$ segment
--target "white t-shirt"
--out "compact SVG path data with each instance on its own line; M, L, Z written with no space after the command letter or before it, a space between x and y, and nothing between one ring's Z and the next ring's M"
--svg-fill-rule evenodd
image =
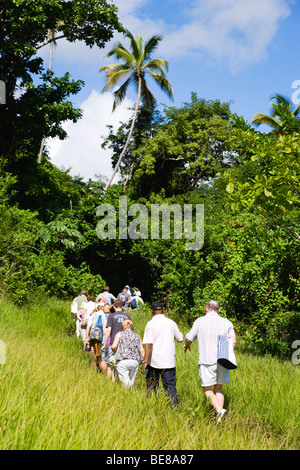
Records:
M103 332L105 329L107 321L106 318L106 314L102 311L96 311L98 312L94 312L89 318L88 325L90 328L94 328L98 321L99 316L102 315L102 320Z
M170 368L175 368L175 345L174 340L181 342L183 341L183 336L175 322L167 317L163 314L157 314L147 323L143 338L143 344L153 344L153 350L148 362L151 367L159 369Z
M97 307L97 303L92 301L88 301L90 302L87 302L84 308L85 308L86 312L86 314L84 314L89 316L93 310Z

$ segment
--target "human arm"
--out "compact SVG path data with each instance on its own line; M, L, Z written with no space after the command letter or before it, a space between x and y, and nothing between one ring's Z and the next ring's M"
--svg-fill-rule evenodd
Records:
M183 340L183 336L179 329L177 325L175 323L175 327L174 338L177 342L182 342Z
M89 324L86 329L86 335L85 342L88 343L89 341L90 328Z
M236 344L236 335L235 333L233 324L230 321L229 325L230 325L228 329L227 336L227 338L231 340L232 341L233 349L235 348Z
M84 325L84 318L86 314L86 309L84 308L80 311L82 311L82 315L81 324Z
M111 349L115 352L117 350L120 338L120 332L116 334L112 345L111 344Z
M153 344L147 343L143 346L145 346L144 361L141 368L141 372L144 373L145 373L145 370L147 367L150 355L152 354L153 348Z
M185 342L183 348L184 352L186 353L187 350L190 350L190 347L192 343L192 341L191 341L186 338L185 337Z
M145 351L143 347L142 341L140 338L140 351L141 355L143 358L144 360L145 355Z
M185 342L183 347L185 354L188 349L190 350L190 347L192 343L197 337L198 333L198 329L199 319L194 322L194 323L191 330L186 334L185 341Z
M111 331L112 328L110 327L106 327L105 331L104 340L103 344L101 348L101 352L104 352L105 351L107 342L110 335Z
M232 336L227 339L230 339L232 341L233 349L235 348L236 344L236 337L234 336Z

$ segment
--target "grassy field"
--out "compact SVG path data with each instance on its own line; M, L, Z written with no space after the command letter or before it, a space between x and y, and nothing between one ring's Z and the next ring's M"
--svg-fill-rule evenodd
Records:
M300 367L290 361L282 362L270 357L256 357L236 351L238 369L232 372L230 385L224 387L225 405L229 411L228 417L220 425L216 425L213 412L204 399L197 373L197 345L193 343L191 353L184 354L181 343L176 345L177 382L179 405L176 411L169 406L163 393L146 398L144 377L139 370L134 392L128 391L118 382L112 383L101 374L97 373L90 356L83 352L81 343L70 330L69 303L46 300L28 307L18 308L5 301L0 302L0 338L5 346L5 364L0 364L0 434L1 450L193 450L299 450L300 421L299 392ZM142 336L146 322L151 318L150 313L132 313L136 331ZM184 335L189 329L182 327L181 331Z

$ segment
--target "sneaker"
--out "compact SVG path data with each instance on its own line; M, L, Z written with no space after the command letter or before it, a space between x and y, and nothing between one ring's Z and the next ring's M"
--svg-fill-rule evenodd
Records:
M218 414L217 412L216 422L219 423L220 423L223 418L225 418L225 417L228 413L228 411L226 409L222 408Z

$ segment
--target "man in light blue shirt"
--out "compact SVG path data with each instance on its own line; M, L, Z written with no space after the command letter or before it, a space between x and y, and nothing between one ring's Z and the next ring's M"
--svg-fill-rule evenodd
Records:
M109 286L105 286L102 293L99 294L96 299L96 303L97 301L98 303L104 300L104 302L110 304L108 305L112 305L112 304L116 298L114 295L109 292Z

